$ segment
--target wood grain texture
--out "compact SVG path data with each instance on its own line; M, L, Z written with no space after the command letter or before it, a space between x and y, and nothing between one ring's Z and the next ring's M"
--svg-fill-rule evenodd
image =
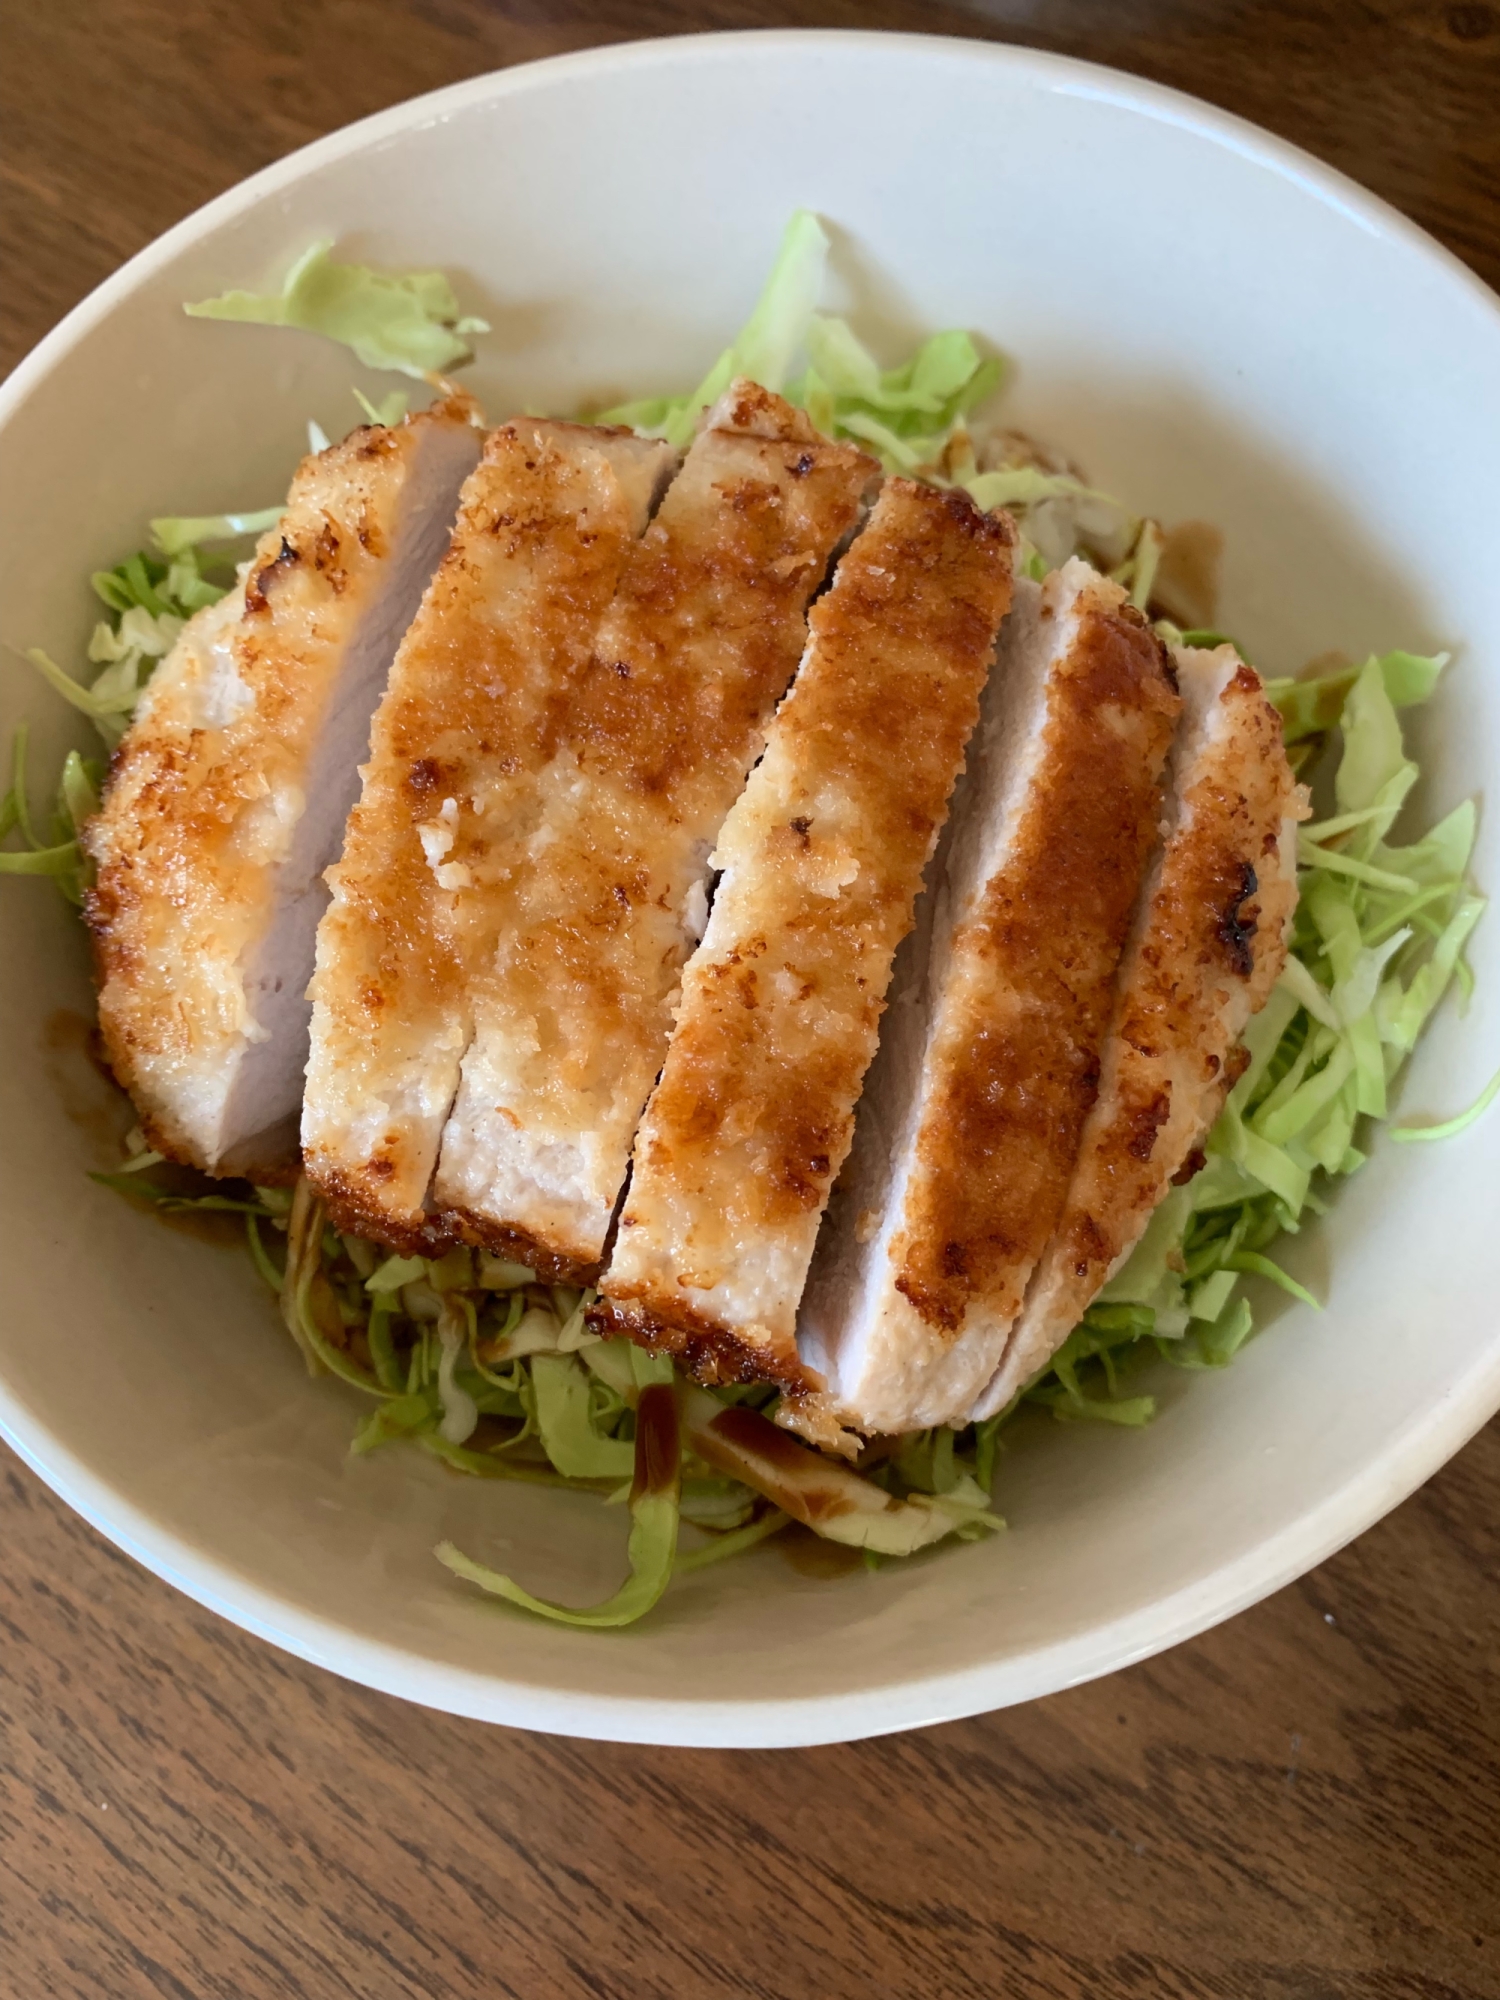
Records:
M855 1748L757 1755L650 1752L523 1736L438 1717L340 1683L230 1629L148 1576L76 1520L12 1459L0 1480L0 1994L7 2000L395 2000L483 1996L794 2000L1492 2000L1500 1995L1500 1430L1493 1427L1395 1515L1298 1586L1166 1658L1020 1711ZM1492 282L1500 281L1500 8L1384 0L932 0L766 4L755 0L327 0L57 0L7 12L0 89L4 184L0 358L8 366L77 298L179 216L273 157L347 120L466 74L589 43L694 28L805 23L997 35L1088 55L1197 91L1303 143L1415 215Z
M0 1989L12 2000L346 2000L574 2000L868 2000L1491 2000L1500 1990L1500 1908L1493 1809L1500 1777L1499 1434L1492 1428L1400 1511L1297 1587L1156 1662L1017 1711L874 1743L796 1753L687 1753L591 1745L501 1731L421 1711L339 1682L225 1626L103 1544L16 1466L0 1482L6 1552L0 1583Z

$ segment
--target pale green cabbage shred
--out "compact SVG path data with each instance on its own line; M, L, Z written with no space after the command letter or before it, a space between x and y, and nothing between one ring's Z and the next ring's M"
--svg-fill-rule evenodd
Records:
M394 370L421 379L444 372L471 356L466 336L490 331L486 320L462 314L447 278L440 272L390 274L354 263L337 263L330 257L331 241L313 243L292 265L278 292L263 295L237 289L184 307L188 316L302 329L348 346L365 366L378 370Z
M970 1539L1004 1525L988 1509L1001 1430L1026 1403L1067 1419L1139 1426L1156 1411L1150 1391L1124 1392L1143 1360L1193 1369L1224 1367L1255 1327L1247 1278L1317 1304L1266 1252L1326 1208L1333 1184L1365 1163L1372 1124L1387 1117L1392 1084L1450 985L1471 985L1463 948L1485 905L1467 878L1477 816L1467 801L1416 840L1394 839L1417 769L1405 752L1398 711L1432 695L1447 659L1396 651L1319 677L1266 682L1304 776L1335 743L1328 812L1299 831L1300 903L1286 972L1244 1038L1249 1060L1206 1142L1203 1167L1161 1204L1132 1256L1035 1383L989 1422L878 1442L853 1471L808 1453L809 1478L839 1482L848 1505L819 1528L877 1562L947 1538ZM589 1293L541 1284L525 1266L461 1248L436 1259L398 1254L332 1230L307 1187L228 1194L146 1177L162 1160L139 1145L120 1172L93 1178L159 1205L242 1213L255 1266L274 1290L311 1371L334 1373L371 1400L350 1448L356 1456L405 1439L464 1475L571 1487L630 1510L626 1582L600 1606L556 1605L444 1543L437 1555L455 1574L532 1613L595 1629L630 1624L657 1603L669 1582L784 1530L799 1497L745 1462L743 1480L702 1458L725 1405L772 1408L772 1387L704 1390L675 1376L671 1363L588 1330ZM1024 566L1038 576L1079 550L1111 568L1145 610L1163 544L1160 529L1011 436L977 452L965 421L999 386L1004 368L959 330L933 335L904 365L884 370L843 320L818 314L830 244L816 217L794 215L763 294L742 332L691 394L643 400L596 414L687 444L704 409L740 374L788 395L825 431L871 449L888 469L965 487L982 507L1009 506L1022 524ZM152 521L154 547L91 579L107 610L87 649L99 673L85 686L36 648L27 657L113 749L154 669L193 612L217 600L230 580L202 549L274 526L278 510ZM393 277L330 261L327 243L313 245L272 298L235 293L188 308L194 315L305 327L346 342L367 365L421 375L452 365L484 322L463 317L439 274ZM70 752L45 831L30 810L22 728L0 810L1 872L50 875L75 903L88 885L78 831L97 804L102 765ZM1392 1132L1405 1140L1452 1137L1500 1096L1500 1077L1458 1118ZM354 390L369 422L400 421L402 391L376 404ZM1173 642L1217 644L1225 635L1158 624Z

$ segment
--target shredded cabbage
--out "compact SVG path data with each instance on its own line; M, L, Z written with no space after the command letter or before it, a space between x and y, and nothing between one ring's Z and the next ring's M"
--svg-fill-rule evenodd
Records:
M0 874L45 876L51 878L68 901L80 906L87 883L86 865L78 837L84 822L96 809L104 769L97 760L85 759L76 750L68 753L59 779L48 836L39 835L31 813L27 780L28 730L23 723L13 734L10 784L0 800L0 841L17 830L25 844L19 849L0 849Z
M1285 740L1290 745L1336 726L1361 669L1351 665L1347 669L1306 679L1278 678L1266 682L1267 691L1282 714ZM1420 656L1397 650L1383 656L1379 665L1389 701L1397 708L1418 704L1431 697L1449 655ZM1188 643L1210 644L1223 641L1223 634L1183 634Z
M844 320L820 316L816 309L825 278L830 243L817 217L801 209L789 221L767 282L746 326L691 393L626 403L600 413L597 421L624 423L685 446L705 409L738 377L747 376L804 408L825 433L862 443L892 471L939 470L938 461L968 413L991 394L1001 380L1002 362L981 357L968 333L952 330L932 336L902 367L884 371ZM807 365L793 380L792 367L799 356Z
M487 1592L529 1611L566 1624L596 1628L620 1627L634 1622L655 1606L670 1582L676 1558L681 1482L681 1443L676 1397L670 1382L655 1381L641 1385L636 1406L636 1434L632 1451L634 1474L629 1494L631 1525L627 1549L628 1578L615 1594L597 1606L575 1609L533 1596L511 1578L468 1558L450 1542L441 1542L434 1553L451 1571Z
M369 425L388 427L400 423L405 414L409 399L404 391L393 391L378 403L373 403L357 386L352 392Z
M1244 1038L1248 1061L1205 1144L1202 1168L1162 1202L1135 1251L1036 1381L986 1423L873 1441L853 1468L796 1444L770 1422L773 1387L702 1389L637 1348L589 1331L591 1293L540 1284L528 1266L464 1248L425 1259L334 1231L308 1185L229 1192L166 1165L137 1135L133 1155L101 1185L160 1207L242 1214L249 1249L312 1373L333 1373L370 1400L350 1446L355 1456L404 1440L462 1475L566 1487L630 1509L627 1580L604 1604L578 1609L547 1601L445 1542L436 1553L454 1574L536 1615L595 1628L629 1624L656 1604L672 1577L730 1557L799 1521L879 1562L949 1538L968 1541L1004 1526L988 1506L1002 1431L1022 1407L1131 1428L1151 1420L1155 1398L1126 1390L1129 1371L1152 1356L1185 1368L1224 1367L1255 1330L1246 1276L1316 1303L1266 1252L1326 1208L1331 1182L1360 1168L1399 1071L1450 985L1470 986L1463 948L1485 906L1466 878L1477 818L1467 802L1407 845L1391 839L1418 772L1405 750L1397 711L1431 696L1447 659L1397 651L1311 679L1268 681L1294 756L1307 771L1336 740L1329 815L1299 832L1301 899L1286 972ZM886 467L966 489L983 508L1010 507L1023 527L1022 562L1037 576L1081 549L1151 610L1168 537L1019 433L971 436L968 419L999 385L1004 366L957 329L933 335L902 367L883 369L845 321L818 314L830 244L816 216L798 212L748 324L691 394L623 405L602 415L687 443L704 409L739 374L786 393L824 430L872 449ZM259 513L153 520L155 546L92 578L107 611L87 650L99 673L86 685L37 648L27 657L112 748L185 620L228 587L203 546L265 530L283 510ZM272 298L236 293L186 308L195 315L306 327L347 343L369 365L420 375L452 364L482 322L463 318L440 275L397 278L333 262L315 244ZM78 833L97 805L102 765L70 752L45 832L29 806L24 725L13 739L10 785L0 799L0 873L49 875L75 903L88 884ZM1500 1097L1499 1075L1464 1113L1432 1125L1394 1129L1396 1140L1434 1140L1458 1134ZM368 422L399 422L405 393L374 402L353 391ZM1211 647L1226 635L1157 621L1165 637Z
M1484 905L1465 880L1476 816L1466 803L1406 846L1391 840L1411 779L1392 694L1436 684L1441 661L1375 659L1346 680L1337 709L1320 693L1318 715L1342 723L1342 748L1332 775L1333 814L1303 830L1302 901L1286 973L1246 1035L1248 1062L1206 1144L1203 1168L1161 1204L1137 1248L1042 1374L1009 1408L983 1424L875 1441L854 1469L795 1444L769 1422L772 1388L705 1391L623 1341L602 1341L587 1330L588 1293L541 1285L527 1266L459 1248L435 1259L393 1253L330 1230L309 1189L195 1193L151 1179L156 1156L142 1153L104 1184L159 1204L243 1211L251 1250L312 1370L332 1372L373 1400L350 1445L356 1456L404 1440L464 1475L564 1486L630 1505L626 1582L603 1604L581 1609L552 1602L445 1543L438 1554L455 1575L533 1614L591 1627L623 1626L651 1609L672 1579L746 1550L798 1520L862 1552L868 1564L1001 1528L988 1502L1004 1428L1023 1406L1049 1410L1057 1419L1140 1426L1154 1415L1154 1397L1128 1388L1126 1376L1147 1357L1192 1369L1225 1367L1255 1330L1244 1278L1263 1279L1309 1303L1312 1297L1267 1254L1275 1239L1325 1209L1328 1183L1364 1162L1362 1121L1384 1116L1394 1078L1448 986L1461 977L1462 947ZM641 1444L640 1401L651 1384L668 1399L661 1406L657 1457ZM1468 1112L1415 1138L1461 1129L1500 1094L1499 1077ZM279 1232L288 1238L280 1269L266 1246Z
M769 276L749 320L734 343L721 354L694 391L681 396L651 398L623 404L598 415L596 421L629 425L682 446L690 439L701 414L737 377L747 376L771 390L781 391L824 282L829 242L821 224L809 210L797 210L790 219Z
M1397 711L1431 695L1447 659L1397 652L1316 680L1267 682L1292 738L1340 731L1331 777L1334 814L1302 828L1299 845L1301 895L1287 969L1245 1038L1250 1058L1206 1144L1204 1168L1162 1204L1124 1270L1111 1281L1044 1375L1017 1400L1051 1407L1057 1416L1139 1424L1155 1411L1152 1397L1116 1395L1123 1369L1152 1354L1184 1367L1224 1366L1254 1330L1251 1303L1238 1292L1241 1276L1255 1275L1305 1303L1318 1303L1265 1252L1279 1235L1298 1233L1306 1216L1323 1213L1332 1182L1358 1170L1369 1154L1369 1122L1387 1118L1392 1084L1446 991L1466 976L1462 949L1485 905L1466 876L1476 828L1474 804L1466 802L1409 845L1391 844L1391 834L1418 772L1406 755ZM1499 1076L1467 1111L1436 1126L1392 1130L1395 1140L1454 1136L1500 1097Z
M538 1283L528 1268L461 1248L436 1259L382 1252L380 1246L333 1231L307 1182L293 1192L255 1187L233 1195L180 1170L159 1181L160 1156L144 1150L100 1183L158 1206L240 1212L252 1255L312 1373L332 1373L372 1400L349 1447L356 1457L398 1441L416 1445L461 1474L573 1487L605 1502L630 1499L629 1579L606 1604L581 1611L547 1602L445 1544L441 1557L455 1573L533 1612L584 1625L623 1625L651 1608L670 1579L741 1552L798 1520L874 1559L908 1554L949 1537L967 1541L1003 1525L988 1508L994 1425L959 1439L951 1431L925 1433L873 1449L858 1471L793 1442L763 1413L775 1399L771 1387L708 1391L678 1377L670 1361L588 1332L585 1315L594 1295ZM642 1400L653 1384L668 1395L679 1434L670 1478L661 1448L642 1472ZM699 1539L678 1547L684 1523ZM271 1247L280 1234L287 1243L279 1262Z
M150 529L155 545L169 558L185 557L201 546L248 536L257 536L276 525L286 509L283 504L255 512L201 517L160 517L150 520ZM203 603L215 601L219 592L214 590L214 597L201 597Z
M1404 1142L1424 1142L1441 1141L1457 1136L1482 1117L1500 1095L1500 1071L1497 1071L1472 1104L1463 1111L1446 1120L1423 1126L1392 1127L1390 1135L1393 1140Z
M373 369L398 371L422 379L446 371L472 354L465 336L490 330L486 320L461 314L449 282L441 272L390 274L361 265L335 263L330 256L331 239L313 243L295 262L277 293L259 294L236 290L183 307L188 316L298 328L325 336L350 347L363 364Z
M108 752L117 746L157 665L170 652L189 617L222 598L233 576L232 556L204 555L205 545L242 540L274 525L284 511L279 507L256 513L198 517L159 517L150 523L155 550L139 551L111 569L93 573L91 585L107 614L95 624L87 648L87 660L98 670L88 682L75 677L38 646L23 655L54 693L89 719ZM28 730L22 723L12 737L10 785L0 800L0 841L17 831L24 845L0 849L0 874L49 876L69 902L80 905L92 875L79 838L85 820L97 810L104 763L70 750L63 763L47 833L39 832L30 807L27 780Z
M629 1479L634 1465L630 1442L604 1433L597 1425L593 1401L593 1378L574 1352L537 1353L532 1357L530 1370L535 1398L537 1429L543 1449L556 1469L572 1478Z
M846 321L816 311L827 268L829 240L813 213L801 209L789 221L767 283L744 329L691 393L628 402L598 413L595 421L627 424L683 447L691 438L703 412L736 376L749 376L804 409L823 433L855 442L875 455L887 470L965 488L983 508L1010 507L1022 530L1022 566L1037 576L1082 551L1114 574L1145 604L1162 546L1161 530L1083 482L1072 469L1017 432L972 436L968 421L1001 387L1007 366L1001 357L982 355L970 332L952 328L934 335L896 368L884 369Z

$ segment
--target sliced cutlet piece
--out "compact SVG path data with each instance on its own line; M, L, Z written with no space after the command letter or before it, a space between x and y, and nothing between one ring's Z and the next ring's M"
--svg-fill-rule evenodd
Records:
M1296 906L1296 824L1307 808L1285 757L1280 720L1253 670L1225 645L1212 652L1178 648L1174 656L1184 708L1169 768L1167 825L1163 847L1149 871L1122 964L1097 1098L1087 1118L1061 1221L1037 1267L997 1373L974 1407L978 1418L994 1414L1046 1365L1110 1275L1122 1264L1217 1115L1235 1074L1235 1053L1247 1022L1266 1001L1286 961L1288 928Z
M214 1173L279 1178L294 1172L310 1010L305 998L318 922L328 898L322 874L338 852L373 714L398 644L446 547L460 489L481 449L467 402L453 401L391 427L365 427L299 466L280 526L263 538L240 583L221 603L194 617L152 680L112 765L102 808L86 835L98 876L86 908L95 943L103 1042L114 1072L132 1095L151 1143L169 1157Z
M434 1242L424 1203L472 1026L468 979L511 922L514 861L538 823L537 783L550 707L589 656L595 632L676 457L670 446L623 431L520 419L493 432L464 490L450 547L397 654L386 694L375 716L361 799L350 816L342 857L329 876L333 900L319 928L311 1051L302 1127L305 1167L340 1226L411 1250Z
M962 494L894 478L809 616L810 640L793 686L774 719L764 756L723 825L711 863L721 871L704 940L689 962L666 1064L636 1139L630 1184L602 1291L601 1321L678 1356L704 1380L767 1380L813 1388L796 1351L795 1320L825 1202L852 1140L855 1102L874 1052L895 950L905 934L961 765L1012 588L1013 528L1007 517L982 514Z
M516 1255L540 1270L582 1278L596 1275L640 1114L664 1057L682 965L704 927L708 853L764 744L766 728L804 649L807 607L879 470L857 450L823 440L799 412L751 384L737 382L710 414L652 523L632 553L587 665L554 705L546 739L551 758L539 778L539 818L515 864L516 921L473 988L475 1030L441 1148L433 1200L469 1240Z
M1179 706L1167 652L1121 591L1075 558L1038 588L1020 581L941 862L926 966L908 961L889 1036L866 1084L853 1151L816 1255L798 1330L803 1361L827 1383L824 1393L782 1402L781 1419L816 1439L837 1442L840 1427L883 1434L963 1420L997 1367L1033 1268L1056 1224L1095 1089L1116 974L1145 865L1158 835L1163 771Z

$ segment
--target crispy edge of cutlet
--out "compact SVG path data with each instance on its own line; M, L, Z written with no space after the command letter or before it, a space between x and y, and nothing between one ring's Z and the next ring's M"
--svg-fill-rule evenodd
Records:
M747 377L738 377L702 415L699 431L719 430L734 432L775 443L815 444L826 448L836 443L817 430L807 413ZM858 447L844 446L856 457L865 456Z
M1236 1075L1235 1054L1245 1022L1263 1005L1287 958L1287 930L1297 901L1295 859L1281 853L1286 825L1308 809L1284 754L1281 721L1253 670L1240 661L1213 701L1233 706L1232 736L1208 745L1181 798L1182 822L1169 833L1142 938L1125 965L1106 1052L1099 1100L1087 1121L1067 1205L1036 1274L1041 1280L1071 1262L1071 1277L1023 1356L1014 1344L1028 1335L1024 1311L1001 1367L1008 1377L1054 1349L1059 1313L1067 1314L1066 1336L1180 1174L1220 1108ZM1187 1105L1174 1102L1197 1056L1203 1071Z
M496 1222L467 1208L445 1208L434 1220L450 1233L446 1241L463 1243L527 1265L548 1281L592 1288L599 1278L603 1260L561 1243L555 1236L551 1241L525 1228L505 1222Z
M369 1203L364 1181L333 1170L317 1181L318 1192L335 1227L407 1255L433 1257L462 1244L529 1266L541 1280L589 1288L598 1280L600 1261L567 1255L525 1230L492 1223L467 1211L448 1209L407 1221Z
M620 1227L630 1228L643 1192L680 1190L685 1175L700 1209L723 1210L729 1235L776 1230L821 1214L853 1138L855 1103L874 1051L894 953L911 926L916 896L946 815L1012 588L1013 523L976 510L966 497L906 480L888 480L874 511L809 615L810 641L760 767L804 794L817 788L820 762L836 764L843 794L861 819L860 893L829 896L798 869L817 852L815 823L781 818L796 802L761 798L754 773L719 837L733 841L736 814L753 814L749 845L734 857L735 872L756 871L747 901L757 906L766 877L781 864L783 930L769 925L713 944L713 928L684 979L684 999L663 1072L637 1133L635 1170ZM674 1233L659 1255L607 1271L604 1283L619 1324L648 1327L653 1346L703 1357L718 1379L774 1379L788 1389L820 1386L797 1356L794 1334L681 1302L681 1262L696 1253ZM822 944L801 947L807 976L843 942L860 962L822 988L843 1025L814 1040L793 1078L777 1051L778 1024L801 1009L757 976L760 956L780 971L779 936L794 957L811 927ZM715 1153L719 1131L748 1090L760 1108L743 1176L744 1202L735 1209ZM905 712L925 703L924 753L891 766L883 727L893 702ZM760 1373L724 1376L738 1342ZM864 991L881 955L886 975L877 994ZM805 1044L807 1033L794 1021L789 1039Z
M1160 817L1163 771L1180 705L1171 657L1149 624L1106 579L1092 578L1068 650L1050 671L1044 749L1011 850L953 936L947 987L957 1004L928 1052L935 1075L915 1144L916 1163L891 1251L897 1289L935 1335L957 1341L977 1300L1008 1325L1062 1205L1084 1118L1094 1099L1116 970ZM1089 910L1091 965L1079 965L1070 916ZM984 1020L998 983L1009 994L1005 1029L995 1033ZM1014 1169L1024 1155L1033 1162L1019 1213L1015 1212ZM1138 717L1137 740L1129 743L1107 718L1121 713Z
M83 913L98 1004L96 1031L100 1061L119 1088L131 1097L147 1145L175 1163L206 1171L202 1150L166 1110L136 1099L138 1087L144 1099L148 1077L138 1065L165 1057L162 1042L145 1049L137 1032L144 997L140 969L149 952L139 933L153 894L138 872L149 866L151 814L192 784L193 731L183 722L154 713L165 697L182 697L169 682L180 657L185 665L206 635L233 632L243 616L243 587L236 583L220 601L196 611L153 676L136 719L111 754L99 807L82 828L81 846L95 866L94 881L84 890Z
M494 637L493 589L514 557L520 563L522 601L551 554L575 565L557 593L559 622L574 614L585 591L579 573L594 568L595 624L606 608L672 453L622 429L521 419L496 428L464 486L449 546L399 647L373 723L370 761L348 823L344 852L329 875L335 895L320 925L310 1083L337 1051L395 1019L386 1057L385 1083L402 1072L413 1048L413 1015L468 1036L477 908L494 914L495 888L475 889L460 910L452 910L419 839L446 791L470 804L474 781L502 754L487 743L519 726L506 701L529 702L539 727L553 693L554 672L527 680L525 672L547 649L515 644L514 604L501 638ZM421 1121L395 1119L363 1159L326 1128L333 1111L347 1112L334 1081L320 1106L307 1156L309 1175L341 1225L410 1250L468 1241L463 1218L427 1208L446 1113L414 1203L409 1199L421 1168ZM476 860L473 814L464 813L453 860ZM511 673L505 695L494 691L496 656ZM509 781L519 797L533 781L535 771L520 770ZM653 472L639 492L626 489L632 469ZM572 649L583 656L593 639L591 624ZM479 565L493 555L502 567L491 577ZM605 494L592 526L586 510ZM613 554L600 542L608 521ZM579 661L564 659L559 670L569 675ZM483 656L490 673L468 671ZM455 1095L461 1054L453 1060Z
M754 1343L685 1306L673 1305L671 1318L636 1300L602 1297L588 1309L587 1318L592 1329L607 1336L625 1336L652 1353L669 1355L682 1370L704 1385L774 1383L791 1393L819 1386L805 1370L790 1368L778 1345Z
M370 490L371 469L401 451L410 426L469 421L473 401L460 393L392 427L364 424L324 451L304 456L292 477L284 516L259 541L243 578L220 604L204 608L185 626L176 647L191 646L226 601L239 607L224 629L241 679L254 695L249 707L208 741L209 733L150 699L112 755L99 811L85 828L84 845L98 866L84 905L99 996L100 1033L111 1068L133 1098L150 1090L148 1066L166 1061L188 1033L179 1011L162 1003L161 980L145 977L146 966L163 952L141 933L151 907L163 902L159 885L142 880L148 871L169 872L188 835L213 843L210 868L196 871L208 928L222 898L225 867L241 870L269 908L276 864L245 861L229 853L235 823L254 800L242 791L247 764L287 755L286 729L298 706L297 678L286 666L285 653L318 639L314 628L283 648L265 645L262 625L289 579L298 583L292 618L310 624L309 588L333 602L347 591L350 567L379 561L385 553L386 507L400 503ZM202 1149L169 1114L136 1103L153 1120L154 1148L180 1164L213 1171ZM330 482L348 481L336 519L328 504ZM292 1172L291 1159L265 1162L265 1173ZM224 1032L225 1056L234 1052L243 1030ZM120 839L122 814L131 822Z
M712 436L725 443L728 463L712 488L727 519L740 525L734 548L715 557L698 522L667 519L677 490L675 483L638 547L598 633L592 659L548 724L555 756L574 749L604 799L651 803L653 837L659 831L687 749L700 751L700 764L736 762L735 795L743 789L746 757L753 762L769 716L794 675L799 654L784 653L775 629L794 620L805 634L806 605L880 475L879 464L855 447L822 437L802 412L754 383L738 380L707 413L696 444ZM602 960L593 939L612 937L627 926L620 913L638 908L635 873L658 859L634 821L625 831L623 877L612 855L584 874L587 901L565 921L546 911L526 926L535 945L521 983L525 992L555 975L596 1000L602 1040L634 1046L648 1014L654 1056L645 1072L630 1135L637 1129L671 1032L663 1011L672 981L644 993L631 985L644 961L629 951ZM742 627L740 672L729 701L694 715L685 708L686 673L673 663L684 626L685 581L698 590L737 588L761 613ZM436 1185L447 1184L442 1206L471 1242L486 1232L523 1238L573 1269L600 1269L608 1225L596 1253L585 1261L576 1243L553 1242L526 1216L482 1214L458 1173L444 1175L445 1132ZM788 481L806 495L827 494L826 554L816 562L793 545L783 489ZM771 539L786 551L772 566L773 590L753 545ZM629 1151L628 1138L619 1173L623 1185ZM613 619L627 620L623 645ZM691 450L680 471L685 478L694 464ZM465 1104L466 1079L454 1107Z
M861 1347L899 1348L899 1398L886 1393L882 1410L850 1384L785 1399L776 1420L825 1448L849 1452L857 1447L850 1434L883 1435L927 1423L958 1422L993 1370L1011 1319L987 1310L982 1320L969 1309L987 1300L962 1267L944 1274L958 1294L952 1325L923 1315L898 1284L910 1242L914 1190L941 1222L942 1197L970 1176L974 1227L985 1230L1004 1193L1004 1175L993 1159L985 1167L982 1126L966 1138L963 1120L949 1115L966 1086L984 1091L988 1072L970 1078L966 1055L998 957L983 920L1015 897L1017 860L1014 841L983 882L969 884L967 915L961 910L949 939L936 930L928 953L942 977L938 1024L923 1058L904 1185L880 1258L881 1274L875 1283L877 1326ZM1045 668L1043 743L1064 744L1080 729L1083 755L1070 755L1061 764L1076 786L1088 790L1098 769L1099 694L1114 687L1148 739L1130 788L1137 796L1127 817L1130 852L1123 878L1116 883L1113 952L1099 977L1093 1044L1063 1074L1075 1098L1073 1132L1054 1171L1045 1213L1036 1221L1023 1276L1029 1276L1063 1200L1084 1113L1097 1080L1098 1044L1107 1023L1115 973L1160 811L1161 777L1179 704L1170 658L1146 620L1127 605L1123 590L1080 564L1075 567L1075 601L1087 591L1094 620L1114 632L1102 668L1071 674L1064 669L1091 614L1082 608L1066 654L1055 653ZM1038 809L1033 780L1023 810L1031 822L1031 858L1045 852L1054 814ZM1035 883L1022 911L1043 928L1063 903L1055 889L1042 897ZM1051 578L1037 606L1038 620L1069 582ZM988 1248L1001 1259L1015 1254L1006 1234L994 1230ZM1093 827L1083 842L1082 870L1086 878L1098 830ZM1048 1140L1053 1120L1043 1119L1038 1144ZM993 1359L974 1349L981 1338L988 1349L993 1334ZM1023 1013L1012 990L1007 1013ZM950 1234L939 1233L939 1261ZM1120 751L1117 731L1104 732ZM924 991L932 968L921 974Z

